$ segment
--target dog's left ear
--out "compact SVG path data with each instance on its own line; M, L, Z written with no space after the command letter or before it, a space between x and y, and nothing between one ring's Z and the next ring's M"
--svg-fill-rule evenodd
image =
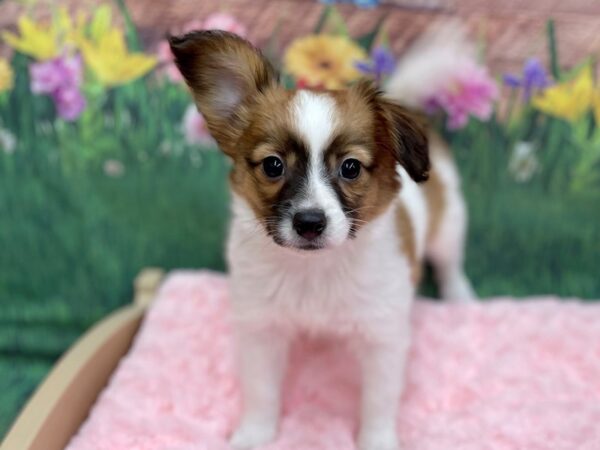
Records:
M237 134L244 124L240 122L241 112L256 96L271 86L277 84L277 74L271 65L258 50L247 41L232 33L215 30L193 32L180 37L170 37L169 42L177 65L191 90L198 108L205 118L211 133L226 154L233 156Z
M429 178L430 163L428 142L425 119L421 117L400 105L386 99L379 99L383 112L386 117L391 129L391 136L394 154L397 160L406 170L413 180L417 182L425 181Z

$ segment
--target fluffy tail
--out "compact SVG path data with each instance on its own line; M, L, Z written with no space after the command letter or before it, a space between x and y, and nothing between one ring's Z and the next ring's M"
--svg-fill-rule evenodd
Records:
M445 23L433 23L417 41L408 48L402 56L385 89L389 96L407 106L420 109L431 95L436 92L439 87L443 86L449 75L456 72L466 60L475 60L475 46L468 41L465 28L457 22Z

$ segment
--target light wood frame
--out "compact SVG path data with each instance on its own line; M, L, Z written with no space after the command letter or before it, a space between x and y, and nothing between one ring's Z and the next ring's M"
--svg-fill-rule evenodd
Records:
M0 446L0 450L63 450L87 416L96 399L107 383L120 360L127 352L138 330L146 310L153 298L164 275L161 269L149 268L141 271L135 281L135 298L132 304L124 307L111 314L94 326L71 347L58 362L24 407Z

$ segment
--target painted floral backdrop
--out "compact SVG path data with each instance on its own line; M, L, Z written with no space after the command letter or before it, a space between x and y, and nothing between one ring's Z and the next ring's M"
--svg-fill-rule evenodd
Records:
M131 280L144 266L225 268L222 249L226 231L228 163L216 148L175 67L166 41L143 42L123 0L84 9L53 2L45 19L36 18L36 2L26 1L13 25L1 31L0 66L0 388L4 400L0 406L0 430L6 429L20 405L66 347L92 323L131 298ZM600 87L594 55L568 66L562 64L556 46L561 38L551 18L537 32L546 42L547 54L532 54L523 60L521 70L506 73L490 70L486 56L487 42L465 32L458 22L437 33L425 31L412 48L400 54L393 49L385 15L366 33L355 33L335 5L323 5L319 19L310 24L311 31L283 45L277 23L263 50L279 69L286 86L339 89L365 76L395 93L404 89L401 99L425 111L453 148L463 176L471 217L467 269L480 296L550 294L600 299ZM243 15L232 15L226 8L176 25L169 31L174 34L196 29L226 29L247 36L248 26ZM378 2L362 0L353 8L376 8ZM436 294L430 284L424 292Z

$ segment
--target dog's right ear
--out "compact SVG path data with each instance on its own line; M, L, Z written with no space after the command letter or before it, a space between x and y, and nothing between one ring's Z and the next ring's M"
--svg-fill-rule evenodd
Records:
M232 33L214 30L193 32L180 37L169 37L169 43L177 65L193 94L197 107L205 118L211 133L226 154L235 152L234 146L244 125L238 122L244 120L243 108L258 94L278 82L275 70L259 51L247 41Z

